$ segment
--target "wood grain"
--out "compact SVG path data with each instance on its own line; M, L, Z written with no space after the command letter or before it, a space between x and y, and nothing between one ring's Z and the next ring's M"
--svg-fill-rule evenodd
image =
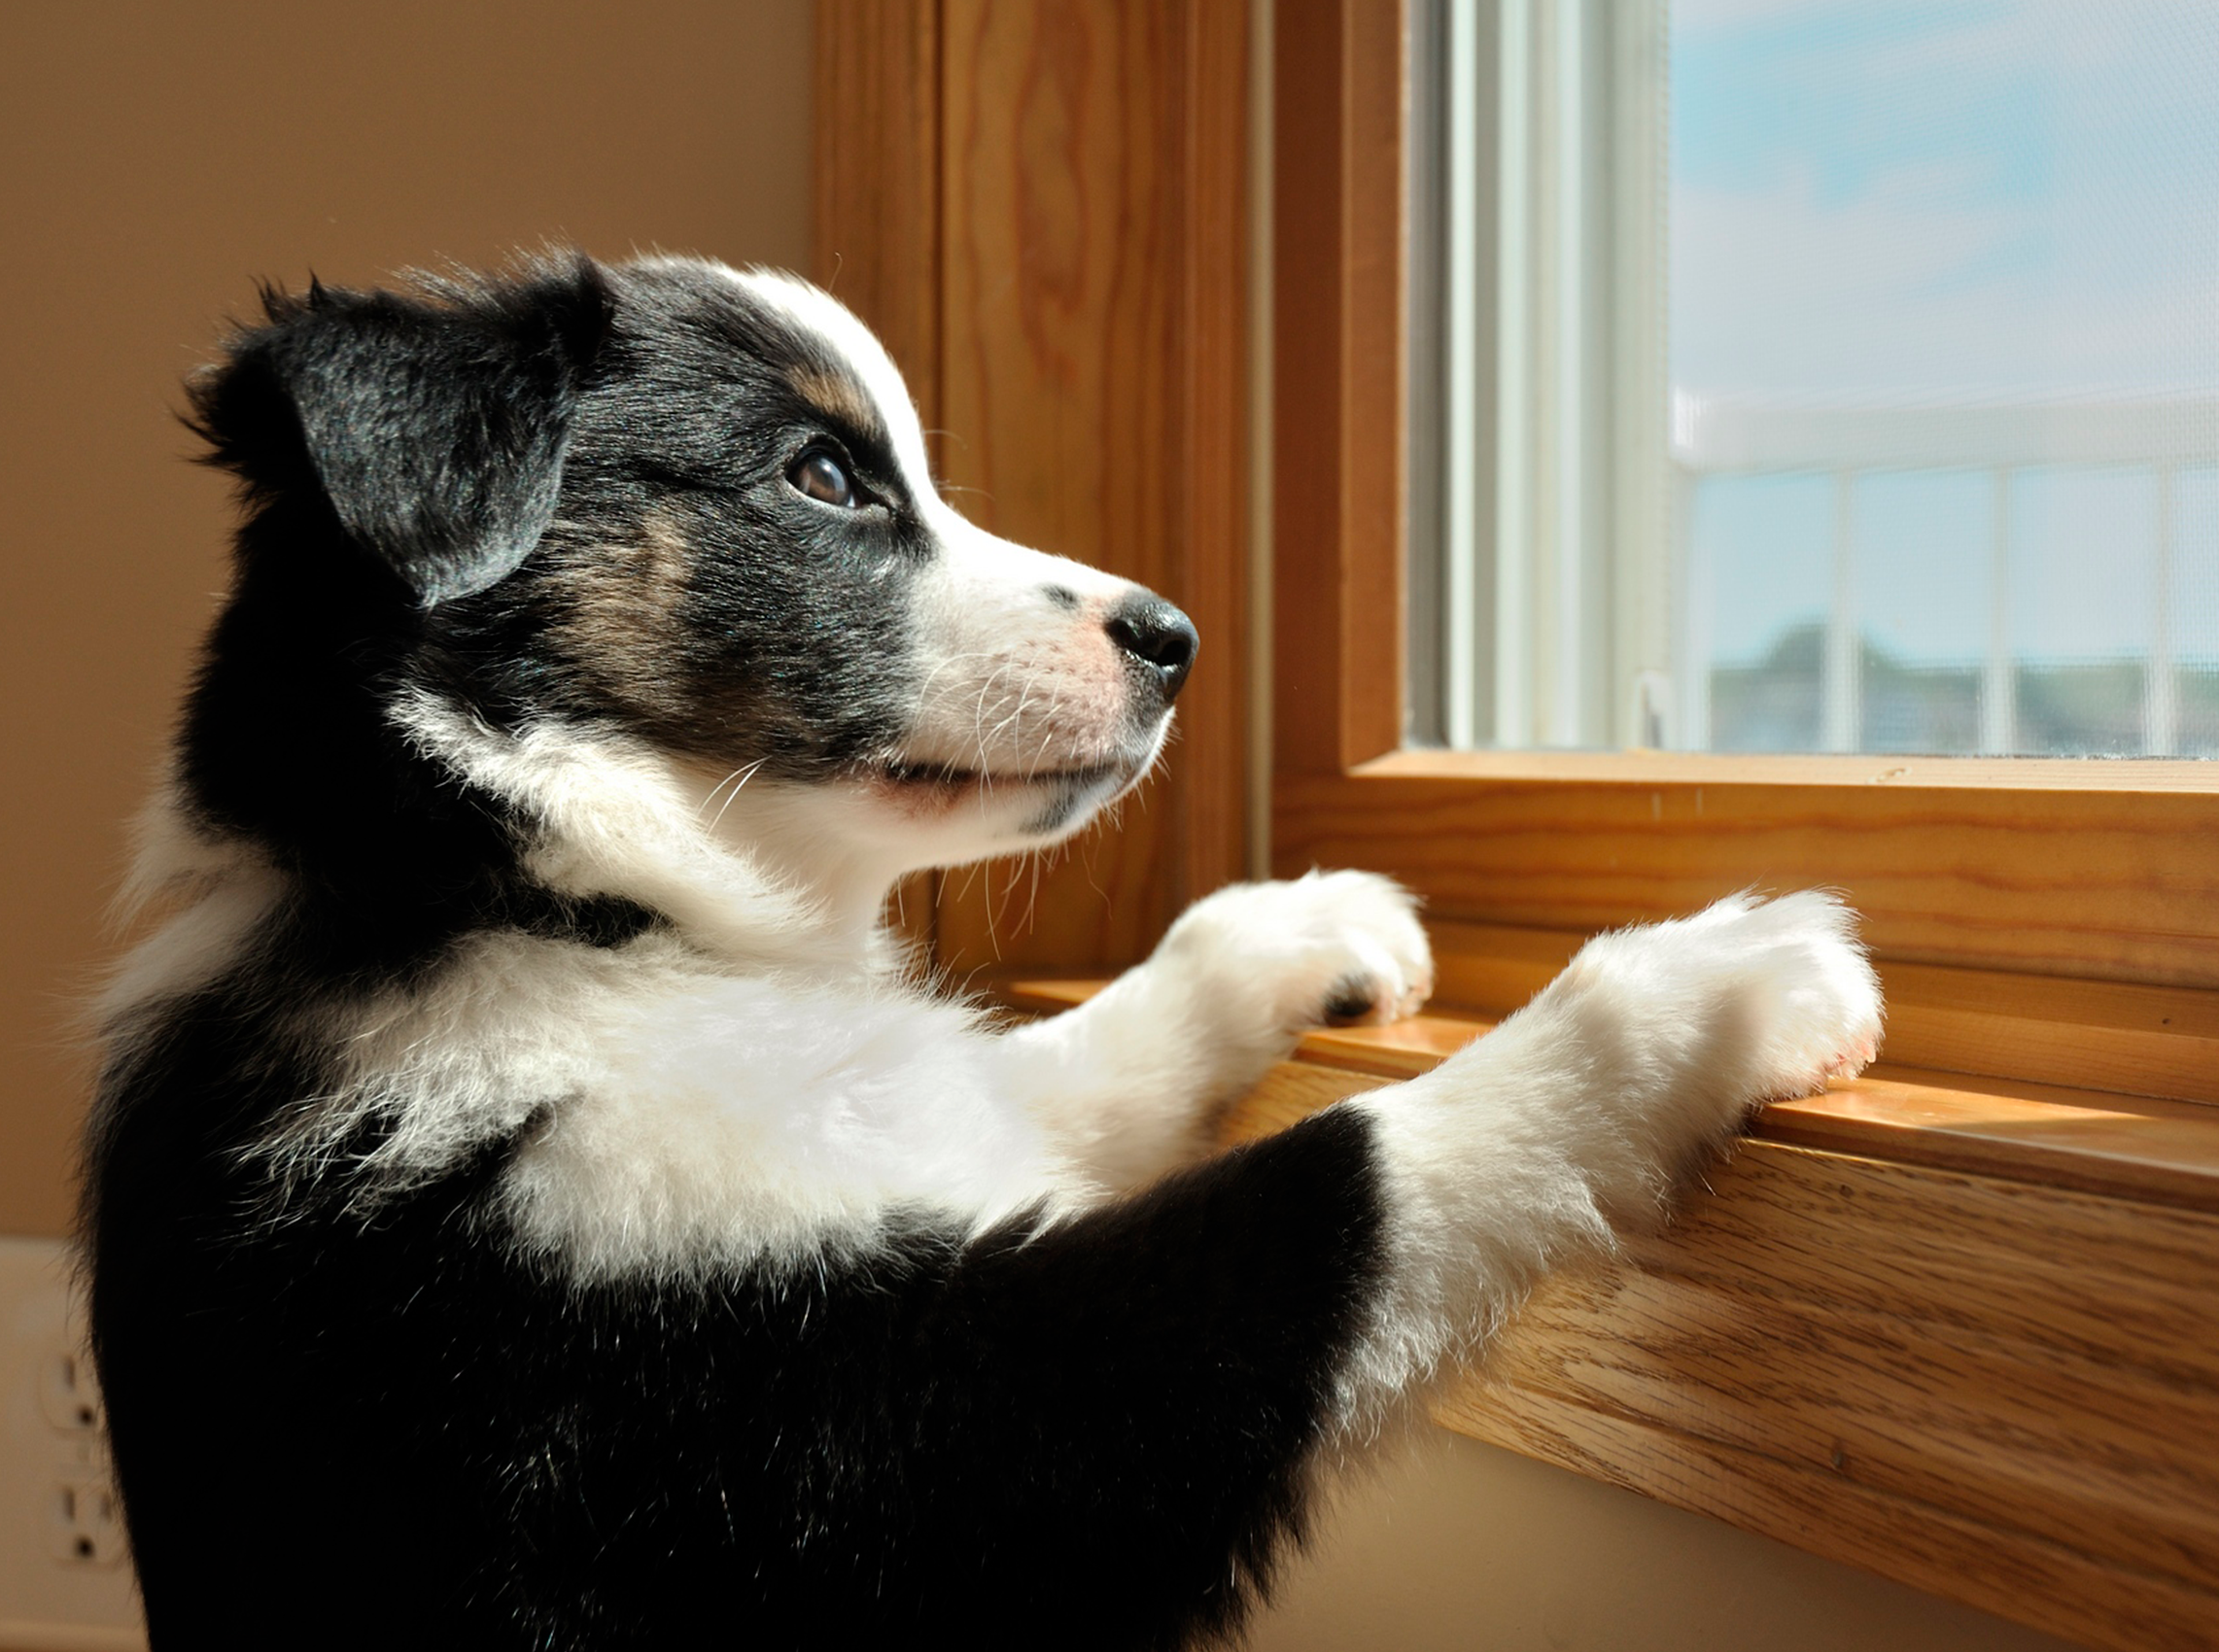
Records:
M1855 1080L1833 1080L1821 1093L1768 1106L1751 1126L1754 1136L1918 1165L2219 1212L2219 1114L2208 1106L2015 1080L1982 1079L1883 1062ZM1486 1021L1428 1014L1386 1028L1329 1028L1305 1036L1292 1068L1325 1068L1384 1080L1415 1078L1490 1029Z
M1245 0L1194 0L1185 13L1181 287L1182 331L1176 359L1183 401L1177 449L1167 453L1180 501L1181 556L1176 595L1209 641L1214 664L1184 692L1177 761L1191 779L1183 793L1179 900L1190 901L1248 875L1251 611L1249 369L1250 19Z
M1971 1077L1888 1062L1855 1081L1836 1081L1817 1095L1772 1105L1751 1125L1756 1137L1916 1165L2219 1213L2219 1111L2210 1106L2028 1081ZM1295 1083L1305 1096L1335 1099L1334 1086L1356 1075L1366 1084L1417 1077L1491 1029L1491 1021L1464 1015L1429 1013L1391 1025L1318 1029L1302 1038L1294 1059L1278 1068L1274 1098ZM1053 1014L1083 1001L1106 982L1083 979L1013 979L995 984L997 1001L1029 1014ZM1269 1100L1275 1122L1286 1123L1283 1101Z
M1401 743L1405 289L1402 225L1404 7L1396 0L1295 0L1275 14L1273 399L1274 687L1273 752L1277 771L1328 774L1392 750Z
M1819 1095L1767 1107L1752 1128L1756 1136L1934 1168L1977 1173L2040 1186L2104 1193L2152 1204L2173 1204L2219 1213L2219 1115L2211 1107L2013 1081L1968 1078L1882 1063L1855 1081L1837 1081Z
M1884 958L1878 961L1888 1009L1886 1055L1898 1066L2168 1099L2219 1104L2219 991L1926 965ZM1436 1005L1496 1018L1521 1006L1563 966L1585 938L1577 932L1437 920L1429 924L1437 965Z
M927 432L940 426L941 7L917 0L818 0L815 36L814 280L835 293L877 333L901 369ZM935 958L938 875L921 873L902 880L888 900L888 923L921 962Z
M1750 784L2034 792L2087 791L2125 794L2219 792L2219 778L2210 760L1947 757L1862 755L1712 753L1632 749L1620 751L1500 750L1461 751L1410 746L1364 763L1367 773L1429 779L1519 780L1652 785L1721 785Z
M2219 1634L2219 1219L1761 1142L1748 1145L1667 1237L1635 1242L1615 1266L1544 1286L1439 1416L1451 1426L2079 1640L2104 1647L2213 1646Z
M2198 1652L2214 1646L2213 1600L2207 1592L1925 1504L1756 1453L1528 1393L1508 1399L1490 1392L1435 1413L1441 1425L1585 1476L1631 1490L2091 1647L2129 1652Z
M2139 1095L2219 1104L2219 993L2206 990L2020 976L1884 961L1881 971L1890 1005L1888 1048L1891 1061L1948 1072L2037 1081Z
M1244 345L1246 6L1218 0L1140 7L1108 0L947 0L943 71L945 465L954 503L994 532L1130 576L1187 607L1205 640L1164 771L1106 824L1042 864L1003 862L946 878L938 927L943 964L958 975L996 961L1126 962L1142 954L1184 904L1238 873L1245 847L1245 352Z
M1632 1240L1614 1263L1549 1281L1435 1408L1440 1423L1474 1435L2098 1647L2219 1647L2219 1119L2203 1108L2179 1110L2205 1139L2199 1210L1780 1142L1777 1107L1665 1235ZM1285 1063L1224 1121L1224 1141L1249 1140L1389 1078L1307 1059ZM1901 1107L1912 1084L1891 1081L1847 1093Z
M1395 875L1424 894L1438 917L1581 932L1689 911L1737 888L1834 887L1864 914L1868 942L1883 958L2206 988L2219 987L2219 792L2046 791L1914 784L1855 787L1748 782L1715 784L1430 776L1378 767L1335 775L1282 774L1276 786L1274 865L1284 875L1317 865L1369 867Z
M815 280L835 293L878 333L900 367L929 430L939 423L941 356L939 273L941 245L940 127L941 6L934 0L817 0L815 28Z

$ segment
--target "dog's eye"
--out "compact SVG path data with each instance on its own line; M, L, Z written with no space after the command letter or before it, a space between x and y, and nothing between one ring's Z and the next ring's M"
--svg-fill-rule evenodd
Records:
M859 502L857 491L842 462L826 450L818 448L806 452L797 460L787 475L788 482L807 497L836 507L854 508Z

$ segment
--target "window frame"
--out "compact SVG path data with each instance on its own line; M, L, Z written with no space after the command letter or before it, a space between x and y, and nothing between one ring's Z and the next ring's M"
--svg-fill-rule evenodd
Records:
M1393 874L1427 898L1444 1000L1492 1015L1516 1008L1588 932L1686 911L1740 887L1832 886L1859 909L1889 994L1888 1062L1874 1078L1765 1113L1748 1143L1667 1236L1638 1240L1601 1276L1552 1279L1435 1411L1447 1427L2071 1637L2113 1648L2204 1643L2219 1597L2182 1579L2210 1498L2188 1485L2219 1428L2202 1378L2140 1389L2158 1364L2204 1344L2219 1307L2219 765L2178 762L1431 751L1404 747L1405 501L1378 481L1406 474L1405 4L1362 0L1282 0L1276 10L1273 87L1273 871L1354 864ZM1424 1070L1474 1030L1443 1021L1312 1039L1233 1122L1237 1133L1268 1127L1351 1090Z
M1252 871L1250 800L1249 332L1250 8L1246 0L1066 0L1033 7L981 0L817 0L815 276L877 330L910 381L941 484L981 526L1147 584L1185 607L1204 638L1202 665L1181 695L1176 736L1148 785L1105 820L1050 855L1019 857L907 880L891 916L943 980L980 982L1016 969L1104 969L1139 961L1186 904Z
M1229 1142L1431 1066L1532 992L1595 927L1684 909L1739 885L1835 884L1866 910L1890 997L1888 1056L1920 1064L1773 1110L1666 1234L1630 1240L1613 1266L1549 1281L1474 1373L1443 1380L1435 1415L1474 1436L2101 1647L2204 1644L2219 1611L2210 1566L2219 1511L2206 1468L2219 1449L2219 800L2197 765L1403 752L1403 8L1392 0L819 0L817 273L885 334L931 426L962 427L940 456L956 481L1001 488L1002 526L1163 584L1237 660L1248 599L1241 458L1248 412L1271 412L1268 553L1254 568L1277 633L1261 644L1269 678L1243 719L1234 670L1198 679L1167 786L1043 878L1040 923L999 936L1005 1003L1053 1012L1147 948L1178 907L1237 873L1245 765L1267 727L1277 871L1329 862L1393 871L1428 896L1443 1003L1480 1014L1317 1034L1224 1121ZM1100 477L1068 458L1104 445L1084 412L1026 416L1061 392L1041 363L1116 361L1149 388L1115 484L1178 499L1162 543L1128 543ZM1151 239L1143 302L1067 322L1043 352L981 282L1089 281L1135 241L1135 202ZM961 875L907 913L942 969L968 985L993 877ZM988 198L1082 205L1084 254L1036 273L1037 232L979 209ZM1249 169L1267 161L1272 236L1243 252ZM1268 325L1255 368L1276 384L1249 403L1243 273ZM1023 108L1073 142L1015 144L1007 120ZM1244 143L1253 91L1278 148Z
M1868 943L1882 962L2041 976L2049 999L2069 981L2219 989L2219 765L2190 761L1712 756L1670 753L1445 752L1404 747L1406 500L1387 480L1406 474L1405 7L1333 0L1280 6L1274 49L1272 867L1283 876L1319 864L1365 864L1408 882L1440 918L1579 933L1671 914L1742 887L1834 886L1864 913Z

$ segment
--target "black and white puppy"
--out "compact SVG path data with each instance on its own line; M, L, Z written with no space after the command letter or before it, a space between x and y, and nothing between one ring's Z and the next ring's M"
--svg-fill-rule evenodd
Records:
M1049 843L1074 831L1152 766L1196 644L1185 616L1146 590L979 532L940 500L904 387L879 344L828 295L787 278L666 258L608 268L579 258L410 291L278 296L193 391L200 428L246 496L235 578L181 720L171 780L149 818L137 889L172 907L108 993L105 1082L87 1146L91 1317L129 1526L156 1647L1171 1647L1238 1626L1323 1464L1495 1325L1546 1267L1607 1250L1760 1102L1870 1059L1880 1004L1847 912L1810 894L1599 939L1526 1011L1429 1077L1338 1105L1265 1143L1207 1158L1209 1117L1350 992L1389 1019L1424 997L1431 960L1408 898L1382 878L1346 873L1222 891L1186 913L1151 959L1073 1015L1006 1032L909 981L878 920L896 876Z

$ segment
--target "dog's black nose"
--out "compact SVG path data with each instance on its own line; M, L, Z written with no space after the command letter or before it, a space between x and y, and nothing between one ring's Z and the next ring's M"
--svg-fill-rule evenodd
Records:
M1191 621L1180 609L1159 597L1145 593L1128 600L1104 622L1111 640L1146 672L1156 685L1165 706L1176 697L1187 678L1198 645L1198 636Z

